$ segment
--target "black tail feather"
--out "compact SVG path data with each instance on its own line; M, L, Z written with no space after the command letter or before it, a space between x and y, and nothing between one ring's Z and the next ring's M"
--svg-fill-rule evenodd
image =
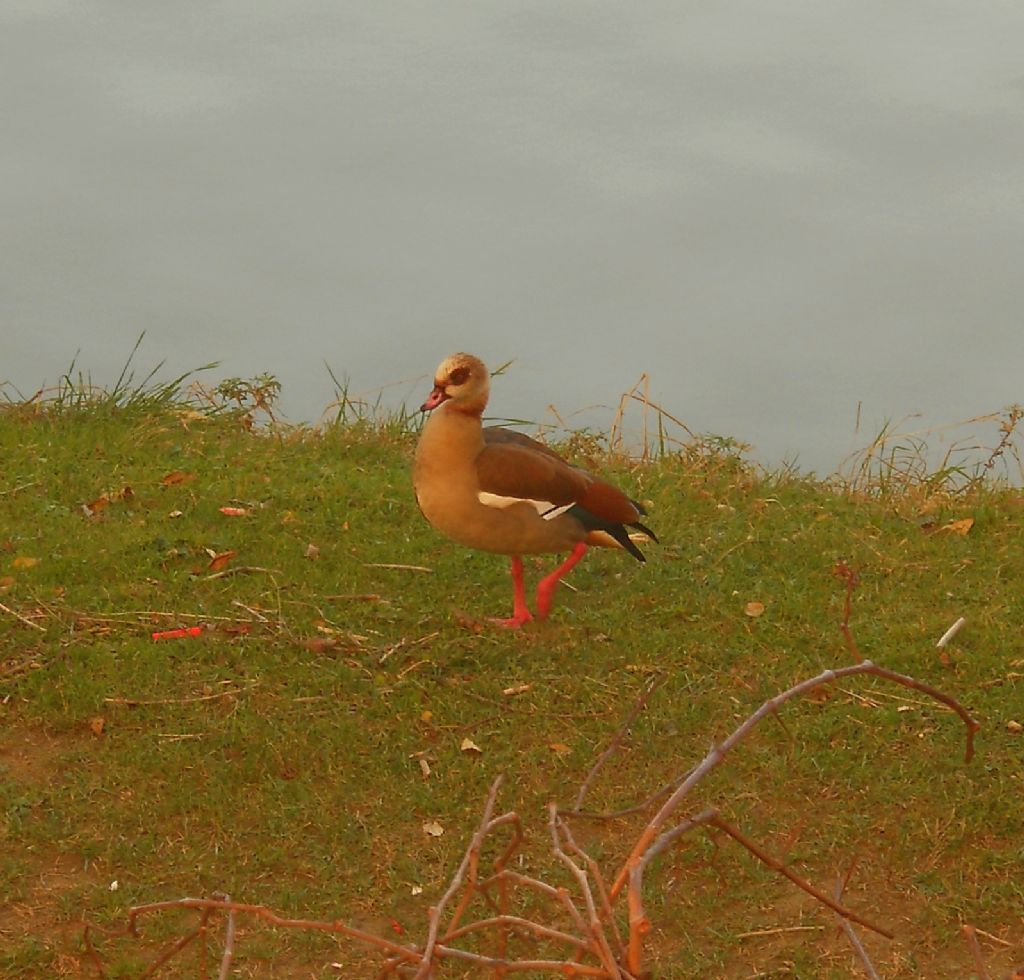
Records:
M566 513L578 519L587 531L602 531L610 536L638 561L645 562L646 558L630 537L627 528L632 526L643 533L656 543L658 539L650 529L638 522L633 522L628 525L606 521L578 505L574 505ZM642 507L636 505L641 513L645 513Z
M644 534L656 543L660 543L659 540L652 530L640 522L633 522L627 526L635 528Z

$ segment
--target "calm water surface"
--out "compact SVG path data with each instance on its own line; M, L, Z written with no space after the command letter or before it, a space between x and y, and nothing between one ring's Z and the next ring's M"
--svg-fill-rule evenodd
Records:
M494 413L543 421L552 402L566 416L589 405L610 405L646 371L652 396L694 429L749 440L759 460L828 472L888 419L921 412L921 425L943 424L1024 401L1024 57L1024 6L1018 2L933 3L659 2L352 2L75 3L58 0L0 0L0 377L27 393L56 380L76 352L95 380L110 383L142 330L141 369L166 359L165 376L219 359L219 376L274 372L284 384L284 410L293 419L315 419L333 395L325 361L359 393L382 394L385 404L419 404L441 355L460 347L515 367L495 388ZM611 412L592 409L574 421L604 428Z

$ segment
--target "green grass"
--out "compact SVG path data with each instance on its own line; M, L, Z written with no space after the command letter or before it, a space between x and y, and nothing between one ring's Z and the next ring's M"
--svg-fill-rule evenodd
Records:
M855 679L768 719L693 796L693 811L710 804L825 891L857 855L846 901L896 930L895 942L863 937L885 977L967 977L973 966L958 929L966 921L1017 946L1024 940L1022 735L1007 731L1007 721L1023 722L1024 500L1019 491L972 479L957 492L921 480L888 494L752 469L731 453L673 451L640 466L600 455L589 438L572 447L651 504L650 523L662 539L642 568L618 553L592 552L573 573L549 623L517 633L473 627L469 619L507 613L511 599L505 561L442 541L419 517L407 475L414 441L404 420L378 425L349 406L321 432L250 425L263 387L235 382L202 412L182 406L171 388L151 398L129 383L119 399L82 397L73 385L57 400L0 407L0 647L0 977L84 975L82 920L115 929L131 904L221 892L295 916L344 920L371 930L422 937L428 905L442 894L461 858L496 773L507 773L498 809L516 809L529 829L524 869L567 885L548 852L545 803L567 804L655 669L669 675L593 788L587 805L607 811L631 804L687 768L769 696L848 657L838 630L844 590L831 571L840 558L861 571L851 621L863 654L957 696L983 724L975 760L965 765L963 724L922 695L872 679ZM717 835L691 834L648 875L649 958L659 977L850 976L858 967L830 918L790 884ZM352 943L245 923L238 940L237 976L370 976L377 956ZM96 938L112 976L134 976L192 920L171 914L144 919L142 939ZM643 825L635 819L576 826L581 843L611 871ZM151 632L202 623L214 625L200 637L153 642ZM1014 951L983 941L994 974L1015 962ZM959 615L968 623L941 659L934 642ZM237 552L220 577L210 577L210 554ZM976 522L967 535L932 529L969 516ZM195 976L195 961L184 958L161 976ZM421 825L437 820L446 834L427 838ZM742 934L796 926L813 928L744 938ZM467 736L483 749L479 756L459 749ZM764 603L763 616L746 616L749 601ZM374 565L428 565L432 573Z

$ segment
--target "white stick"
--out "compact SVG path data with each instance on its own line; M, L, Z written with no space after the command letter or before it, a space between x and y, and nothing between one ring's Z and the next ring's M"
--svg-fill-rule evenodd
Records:
M942 636L936 643L936 648L943 648L952 640L964 625L966 621L964 617L959 617L952 625Z

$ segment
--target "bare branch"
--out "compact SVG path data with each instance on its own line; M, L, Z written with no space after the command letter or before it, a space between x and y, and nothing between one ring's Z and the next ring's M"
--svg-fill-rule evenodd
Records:
M668 674L662 671L654 675L649 681L631 711L614 736L595 762L581 785L573 805L573 811L579 811L589 790L591 783L605 763L618 748L626 734L655 691L662 686L667 679Z
M226 980L233 962L238 914L248 914L273 926L341 934L373 947L387 955L380 977L400 975L426 980L447 959L459 960L501 976L515 973L552 974L612 980L636 980L642 975L644 944L651 927L643 899L644 874L651 862L675 845L686 833L703 826L714 826L835 914L869 978L878 977L851 923L856 922L891 939L892 933L841 904L843 891L852 869L836 884L834 898L821 892L723 818L714 806L693 815L680 812L685 798L767 717L776 717L785 704L826 684L857 675L870 674L919 692L957 713L967 728L967 761L973 756L973 736L980 726L958 701L925 683L862 659L849 625L856 574L841 562L834 571L847 584L841 631L855 664L821 672L766 700L686 773L673 779L644 802L614 814L594 814L580 809L590 787L666 677L663 672L648 681L629 713L582 781L571 812L548 804L548 826L553 852L572 880L567 888L513 870L508 866L525 839L519 816L513 812L493 816L503 776L496 777L487 794L481 819L448 886L429 912L427 933L423 944L403 944L338 922L286 918L264 906L235 902L224 896L156 902L130 908L124 931L107 935L138 936L138 922L142 915L169 909L196 909L200 923L157 956L144 976L152 976L173 957L199 939L200 975L205 980L208 925L219 912L226 916L218 980ZM598 864L576 843L566 817L608 819L643 811L660 801L660 806L644 827L609 888ZM555 914L560 908L571 924L561 928L511 910L514 889L531 890ZM517 958L508 954L509 938L518 934L567 950L565 959ZM487 877L481 881L479 864L486 839L504 827L511 833ZM492 937L492 954L461 949L453 943L479 933ZM107 976L87 925L83 937L85 952L101 978ZM974 928L963 926L982 980L988 980ZM107 699L113 703L182 703L240 694L239 688L177 701L133 702L126 699ZM628 937L622 936L616 903L623 889L627 890ZM463 922L477 894L495 913ZM459 899L444 925L448 905Z
M465 881L467 871L472 867L474 879L480 848L492 816L498 790L504 777L500 774L494 781L488 794L484 809L484 815L461 863L448 888L436 905L430 909L428 933L422 956L420 968L415 975L415 980L427 977L429 973L440 926L440 917L446 904Z
M223 955L218 980L228 980L233 956L236 926L236 914L234 909L229 909L228 916L225 932L225 942ZM226 900L230 900L228 896L224 896Z
M710 751L673 793L647 825L620 870L611 888L611 899L615 899L626 883L630 867L640 859L674 811L694 787L723 761L728 753L747 737L762 719L778 710L787 702L825 684L858 674L874 674L928 694L958 713L967 726L967 761L973 756L973 736L980 726L958 702L933 688L905 675L879 667L866 659L856 664L834 670L828 669L816 676L803 681L774 697L767 700L722 742L712 747Z
M764 864L786 877L798 887L828 907L839 916L856 922L889 939L894 938L894 934L889 930L842 906L799 876L783 863L765 852L735 827L717 815L710 822L741 844Z
M874 967L856 932L853 928L848 918L837 914L836 918L839 925L844 932L865 969L870 980L881 980ZM834 898L837 903L841 901L843 892L855 864L854 861L845 876L837 877L834 893Z
M975 968L978 974L978 980L990 980L990 976L985 966L980 948L974 927L965 923L962 927L962 932L966 939L975 964Z
M849 625L852 611L852 597L854 590L859 582L859 572L849 567L845 561L840 560L833 569L833 574L845 583L844 614L840 624L840 630L843 636L847 648L854 660L859 661L864 659L861 654L856 643Z
M621 974L604 932L586 873L574 862L561 845L561 837L565 825L558 816L557 807L552 802L549 806L549 829L555 854L569 870L579 886L589 915L588 930L596 946L596 952L609 977L620 980Z

